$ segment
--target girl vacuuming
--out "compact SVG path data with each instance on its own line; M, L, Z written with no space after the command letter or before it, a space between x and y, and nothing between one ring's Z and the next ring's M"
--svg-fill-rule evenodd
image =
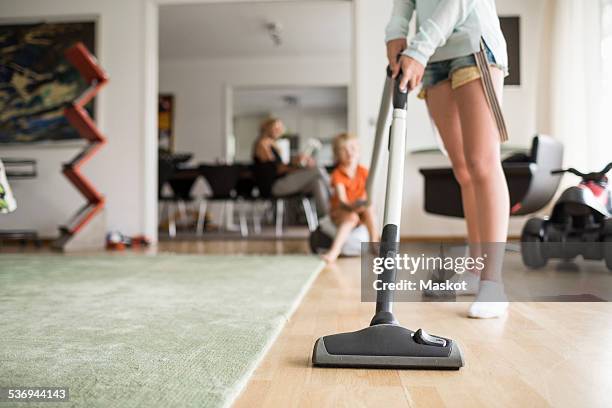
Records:
M392 16L386 30L387 54L394 78L402 71L401 89L413 89L422 83L421 97L426 100L428 110L439 132L451 162L456 179L460 185L470 247L476 252L481 244L494 244L499 248L506 242L509 216L509 201L507 185L500 161L500 141L508 138L499 106L502 98L503 79L507 72L507 58L506 43L500 28L494 0L395 0ZM499 268L486 268L481 277L469 274L462 278L478 288L478 294L468 313L470 317L483 318L498 317L506 312L508 305L504 293ZM416 11L417 33L408 43L407 38L410 20Z

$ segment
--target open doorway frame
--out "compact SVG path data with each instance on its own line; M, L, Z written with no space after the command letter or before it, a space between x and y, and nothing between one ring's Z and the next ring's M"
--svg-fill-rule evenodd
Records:
M143 152L144 172L143 193L146 198L143 204L144 230L153 242L157 242L158 234L158 169L158 143L157 104L159 89L159 7L188 4L249 3L274 3L299 2L305 0L253 0L249 1L241 0L144 0L144 21L143 56L145 64L143 102L144 129ZM356 43L356 16L358 11L354 0L345 0L351 3L351 32L350 63L351 78L349 83L343 85L348 87L348 123L349 131L353 132L357 131L357 99L356 84L357 72ZM235 84L228 84L226 88L223 115L223 122L225 126L224 134L231 130L232 88ZM227 142L224 149L227 153ZM228 123L228 111L230 116Z

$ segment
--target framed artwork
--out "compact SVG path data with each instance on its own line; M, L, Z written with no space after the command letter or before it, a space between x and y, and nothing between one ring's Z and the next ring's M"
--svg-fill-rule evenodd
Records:
M509 69L509 76L505 78L505 85L521 85L521 61L520 57L521 53L520 30L520 17L516 16L508 16L506 17L500 17L500 21L501 29L506 40L507 45Z
M160 94L158 98L158 137L159 149L163 150L170 153L174 153L174 134L173 130L174 120L174 96L170 94Z
M30 143L80 139L77 133L69 124L63 114L63 108L82 93L87 86L77 71L64 57L64 51L79 41L83 42L91 53L95 56L95 22L54 23L32 24L0 24L0 143L6 144L19 143ZM86 108L91 116L94 117L93 100Z

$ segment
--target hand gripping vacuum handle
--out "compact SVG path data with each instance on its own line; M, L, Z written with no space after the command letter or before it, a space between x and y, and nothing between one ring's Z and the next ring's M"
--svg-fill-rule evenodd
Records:
M391 67L387 65L386 76L376 127L375 137L370 164L370 168L369 175L366 186L367 196L367 204L371 205L371 197L373 197L373 191L374 183L377 178L378 173L380 169L380 163L382 152L382 147L388 145L386 139L387 135L387 123L391 107L403 109L407 109L407 92L402 92L399 87L401 76L395 81L392 77Z

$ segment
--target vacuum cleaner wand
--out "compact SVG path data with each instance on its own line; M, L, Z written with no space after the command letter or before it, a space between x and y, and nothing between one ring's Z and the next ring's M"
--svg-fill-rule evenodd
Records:
M457 343L450 339L431 335L420 329L414 332L400 326L392 312L393 298L392 291L380 290L377 294L376 312L369 327L355 332L336 334L319 338L314 346L312 362L315 366L342 367L450 369L458 369L463 366L463 358ZM372 166L367 185L368 197L372 196L371 191L384 143L384 136L389 109L392 101L393 109L392 123L389 138L389 154L384 213L384 225L381 238L380 257L395 257L399 249L399 241L406 142L407 93L399 89L401 75L393 81L390 70L387 68L387 77L377 124L375 142L372 154ZM381 276L382 284L396 282L396 268L386 268Z
M386 77L383 89L382 100L379 111L376 127L375 137L370 164L370 168L369 175L366 182L367 200L367 204L371 205L371 197L373 197L373 188L379 171L382 152L383 152L382 147L386 145L385 141L387 120L389 116L393 83L390 72Z

